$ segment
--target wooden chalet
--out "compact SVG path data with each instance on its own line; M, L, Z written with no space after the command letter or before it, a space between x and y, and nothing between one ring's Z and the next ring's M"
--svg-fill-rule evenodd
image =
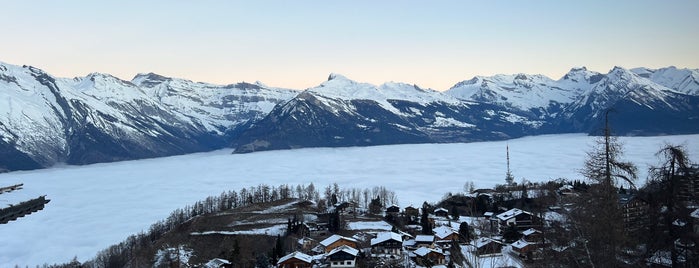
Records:
M516 252L521 256L525 256L530 252L536 249L537 248L536 244L523 239L521 239L511 244L512 250Z
M457 231L452 228L448 226L440 226L433 229L434 237L435 235L435 240L440 241L454 241L454 240L458 241L460 237L458 231Z
M321 241L320 244L324 249L325 252L327 253L331 251L336 248L340 247L344 245L354 248L358 248L358 241L355 239L334 234L326 239Z
M312 256L297 251L280 258L277 264L277 268L311 268L313 264L313 260Z
M442 250L438 248L436 249L424 247L421 247L413 252L415 255L415 262L420 265L430 267L436 265L444 265L446 262L446 257Z
M419 215L419 209L416 208L412 206L409 206L404 209L405 215L409 217L413 217L417 218Z
M223 259L218 258L214 258L206 263L203 267L206 268L232 268L233 266L230 261Z
M397 233L391 232L383 232L377 234L376 238L371 239L371 250L372 256L385 256L387 255L393 257L400 255L402 248L403 240L401 235Z
M531 228L522 232L523 238L525 241L533 243L538 243L542 241L542 237L543 233L537 229Z
M443 208L438 208L434 210L434 215L438 217L442 217L447 218L449 215L449 211L447 209Z
M489 238L482 237L482 238L477 239L474 244L476 248L476 254L480 256L483 255L501 254L503 245L502 243L496 240Z
M326 254L326 260L329 264L329 267L334 268L347 268L356 267L356 263L357 257L360 251L354 248L344 245L334 249Z
M435 238L434 235L417 235L415 238L415 246L418 247L427 247L431 248L434 247Z
M497 223L498 231L502 234L509 226L513 225L516 226L518 231L523 231L531 228L538 227L538 218L531 213L517 208L513 208L502 213L498 214L491 218L491 221L495 221Z
M387 216L390 215L396 217L400 214L400 207L396 205L392 205L387 208L386 207L385 213Z

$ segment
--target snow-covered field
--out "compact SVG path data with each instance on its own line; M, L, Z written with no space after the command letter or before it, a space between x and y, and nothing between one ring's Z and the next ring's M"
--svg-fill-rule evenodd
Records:
M147 230L150 224L165 217L173 210L227 190L261 184L305 184L313 182L318 188L336 182L342 187L370 187L383 185L397 192L401 207L411 204L419 205L424 201L436 201L447 192L460 192L467 181L473 181L477 187L490 187L505 181L505 146L509 143L512 172L519 182L522 178L532 181L540 181L562 177L572 179L581 178L577 171L581 168L586 151L590 148L593 138L580 134L527 137L508 141L461 144L438 144L404 145L346 148L327 148L261 152L241 155L231 155L229 150L172 157L82 166L64 166L34 171L0 174L0 186L24 182L23 195L33 196L46 195L51 201L42 211L0 226L0 268L69 261L75 255L81 262L93 257L98 251L122 240L131 234ZM657 164L658 160L654 154L664 143L687 144L692 160L697 160L699 149L699 135L621 138L625 145L625 159L635 162L641 171L641 184L645 179L648 165Z

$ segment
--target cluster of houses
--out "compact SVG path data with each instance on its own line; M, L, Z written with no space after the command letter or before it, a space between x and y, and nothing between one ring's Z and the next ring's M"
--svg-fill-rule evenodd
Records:
M446 209L438 208L430 218L432 222L436 222L438 226L432 229L432 234L411 234L394 228L390 231L358 233L350 237L337 234L330 234L319 242L309 237L305 236L298 239L297 250L279 259L276 266L281 268L342 267L357 267L357 263L361 260L377 266L387 262L393 262L405 267L414 265L418 266L433 267L446 266L450 260L452 247L457 246L460 252L463 248L472 249L473 254L480 256L489 256L502 254L504 243L501 236L483 237L468 241L452 226ZM518 209L512 209L502 213L496 214L491 213L482 219L489 221L495 230L503 232L510 226L522 231L522 239L512 244L512 250L524 256L529 252L537 249L541 240L541 232L535 228L540 221L532 213ZM401 213L404 215L419 216L409 206ZM399 212L395 206L390 206L385 212L387 216Z

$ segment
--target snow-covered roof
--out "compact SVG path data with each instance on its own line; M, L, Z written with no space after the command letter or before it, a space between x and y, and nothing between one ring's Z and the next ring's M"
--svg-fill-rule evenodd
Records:
M305 254L301 252L296 251L281 258L280 258L277 264L280 264L290 259L294 258L300 260L304 262L311 263L313 259L313 257L309 255Z
M531 228L526 230L521 233L525 236L527 236L531 235L535 233L540 233L542 232L533 228Z
M211 260L204 265L205 268L218 268L222 266L223 265L231 264L231 262L227 260L218 258L215 258Z
M458 232L452 228L447 226L439 226L441 227L434 228L433 231L436 237L441 240L453 234L458 234Z
M531 245L532 244L522 239L519 240L511 244L513 248L521 249L529 245Z
M499 241L484 237L480 237L482 238L477 239L474 244L477 248L481 248L482 247L493 242L501 244L503 243L499 242Z
M343 246L336 248L331 251L326 255L328 256L333 255L339 252L345 252L351 255L356 257L358 255L359 251L359 250L346 245L343 245Z
M300 239L299 238L297 242L302 245L306 243L307 242L311 242L316 240L313 239L308 237L304 237Z
M331 245L339 240L344 239L353 242L357 243L358 241L355 239L334 234L334 235L331 236L320 242L320 244L326 247L330 245Z
M504 221L508 220L519 215L524 214L533 215L532 213L525 211L524 211L520 209L514 208L507 211L496 215L497 218Z
M415 241L419 243L422 242L433 242L434 240L434 235L417 235L415 239Z
M491 217L495 214L492 212L485 212L484 215L486 217Z
M448 210L444 208L438 208L434 210L434 213L436 213L440 211L447 212L448 214Z
M437 249L433 249L425 247L421 247L414 251L414 253L418 256L424 257L431 252L434 252L440 254L444 254L441 250Z
M694 218L699 219L699 209L697 209L693 211L690 215L690 216Z
M398 242L402 242L402 237L400 234L392 232L380 232L382 233L378 233L376 238L371 239L371 246L390 240L394 240Z

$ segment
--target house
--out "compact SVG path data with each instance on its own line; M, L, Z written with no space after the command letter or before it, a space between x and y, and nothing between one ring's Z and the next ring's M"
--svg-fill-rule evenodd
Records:
M493 217L494 213L492 212L485 212L483 216L487 219L489 220L489 219Z
M402 237L400 234L392 232L383 232L377 234L376 238L371 239L371 249L372 255L382 255L386 254L388 255L395 256L400 255L402 247L403 241Z
M648 214L649 210L649 204L645 201L632 194L619 194L619 202L621 209L625 231L630 234L638 234L644 231L645 227L648 226L649 220Z
M518 231L522 231L526 230L530 228L537 227L536 223L538 220L536 216L529 212L520 209L514 208L501 213L494 216L496 217L491 218L491 221L497 221L498 232L502 233L506 230L508 226L512 225L517 227Z
M230 261L223 259L217 258L215 258L204 264L203 268L226 268L233 267Z
M360 250L353 248L346 245L341 246L336 248L329 252L326 256L326 260L330 265L331 268L341 268L356 267L356 260Z
M436 249L424 247L421 247L414 251L416 264L417 263L421 265L430 267L434 265L444 265L446 262L446 258L444 254L441 249Z
M400 211L400 207L396 205L392 205L388 207L385 212L387 216L389 215L394 216L394 217L399 215Z
M536 229L532 228L531 228L522 232L523 238L526 241L532 243L537 243L542 241L542 232Z
M404 209L405 215L411 218L417 218L419 215L419 210L416 208L412 206L409 206Z
M527 253L531 252L537 248L535 244L530 242L523 239L521 239L511 244L512 250L516 252L521 256L525 256L528 254Z
M349 246L353 248L357 248L358 241L356 239L342 236L335 234L321 241L320 244L323 247L325 252L327 253L334 249L339 247L345 245Z
M313 260L312 256L297 251L280 258L277 264L277 268L312 268Z
M697 209L690 213L690 217L692 218L693 222L693 230L696 235L699 235L699 209Z
M420 246L426 247L430 247L430 248L434 246L434 235L417 235L415 238L415 246L418 247L422 247Z
M298 248L302 251L306 252L312 249L318 245L318 242L315 240L311 238L307 237L303 237L297 241Z
M477 239L474 244L476 248L476 254L480 256L482 255L501 254L502 246L504 245L500 242L489 238L482 237L482 238Z
M452 228L448 226L440 226L438 227L433 229L434 236L437 241L448 241L459 240L459 235L458 231L457 231Z
M434 210L434 215L438 217L444 217L444 218L448 217L449 213L449 211L447 209L443 208L438 208Z

